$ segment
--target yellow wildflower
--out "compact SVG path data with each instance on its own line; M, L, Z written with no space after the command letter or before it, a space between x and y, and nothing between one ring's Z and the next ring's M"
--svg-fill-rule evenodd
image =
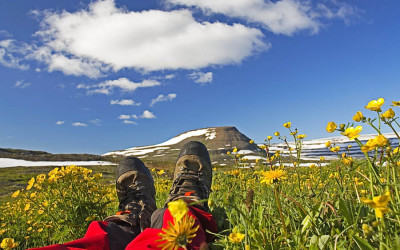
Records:
M371 200L363 198L360 200L365 204L366 204L375 210L376 217L380 218L384 218L383 217L384 214L389 212L390 210L387 206L390 200L390 193L388 190L385 194L378 196L373 197L373 199Z
M249 143L249 144L253 144L254 142L254 140L250 140Z
M39 215L44 213L44 210L40 209L39 211L38 209L38 213Z
M392 101L392 105L390 106L400 106L400 101Z
M399 160L396 164L399 168L400 166L400 162Z
M373 228L367 224L362 224L362 229L365 235L369 235L373 232Z
M239 176L240 174L240 170L236 169L237 170L232 170L231 173L233 176Z
M353 140L361 135L358 134L362 131L362 126L357 126L356 128L352 127L347 128L345 131L346 132L341 133L342 135L346 136L351 140Z
M35 178L33 176L28 183L28 185L26 189L26 190L30 190L33 186L35 182Z
M47 200L46 200L42 202L42 205L45 207L47 207L49 204Z
M393 154L397 154L399 152L400 148L398 147L393 150Z
M376 143L374 139L376 138L371 138L373 139L368 140L366 144L361 147L362 152L368 152L372 150L376 147Z
M320 159L320 161L325 161L325 157L321 156Z
M337 126L338 125L334 122L328 122L326 129L327 132L332 133L336 130Z
M266 145L262 144L264 145L260 145L259 148L265 150L266 149Z
M272 140L274 138L271 136L267 136L268 141L269 140Z
M11 196L14 198L18 197L19 193L20 195L20 190L18 190L14 192Z
M303 138L308 137L304 134L300 134L296 137L299 139L305 139Z
M230 155L232 153L229 151L227 151L227 155Z
M352 157L345 157L347 158L343 158L342 160L345 165L350 165L354 162L353 161Z
M162 233L158 234L161 238L155 242L163 242L158 246L162 250L173 249L175 250L183 248L186 249L187 244L190 244L195 236L198 229L200 225L194 226L195 222L194 218L187 213L179 222L174 219L174 225L168 220L168 227L162 229Z
M329 141L328 140L325 144L326 148L327 147L331 146L331 142Z
M14 239L10 238L4 238L1 243L0 246L1 248L6 249L11 249L16 247L20 244L14 242Z
M395 112L390 108L388 110L381 115L381 117L387 119L391 119L395 116Z
M277 131L273 134L278 137L280 136L280 133Z
M235 153L239 150L235 147L232 151Z
M389 142L389 141L386 137L382 135L378 135L378 136L374 138L375 145L382 147L388 144Z
M372 111L378 111L382 110L380 109L381 107L384 103L385 102L383 98L379 98L378 100L373 100L369 102L367 106L364 107Z
M233 243L238 243L242 242L245 236L245 234L234 232L232 232L228 237L229 241Z
M46 175L44 174L39 174L36 178L36 182L39 183L43 183L44 179L45 181Z
M361 111L357 111L357 113L353 116L353 120L357 122L359 122L364 118L362 112Z
M163 175L165 171L163 169L161 170L160 170L156 173L159 175Z
M333 152L338 152L340 150L340 146L335 146L337 147L333 147L329 150Z
M177 220L178 221L180 221L183 217L189 210L186 202L181 199L174 201L168 203L168 209L170 212L173 218Z
M290 128L291 126L291 122L286 122L288 123L284 123L283 126L286 128Z
M262 171L259 173L263 176L260 182L263 183L272 184L278 182L279 180L286 179L286 176L287 172L283 170L281 170L277 169L279 170Z
M24 208L24 212L25 211L29 210L30 206L30 203L27 203Z

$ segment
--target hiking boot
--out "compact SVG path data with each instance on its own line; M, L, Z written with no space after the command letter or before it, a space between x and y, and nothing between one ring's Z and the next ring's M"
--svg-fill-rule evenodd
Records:
M165 204L166 205L170 202L178 199L182 199L189 202L204 200L208 198L211 191L212 175L211 161L209 154L205 145L197 141L190 141L183 146L178 157L174 173L174 179L169 196ZM205 210L210 211L206 201L198 204Z
M120 163L116 171L116 184L117 194L119 201L119 211L116 215L108 217L105 221L114 222L118 224L122 224L126 223L133 227L140 227L141 231L150 226L150 222L151 214L156 210L155 193L156 193L153 179L150 172L141 160L135 157L125 157Z

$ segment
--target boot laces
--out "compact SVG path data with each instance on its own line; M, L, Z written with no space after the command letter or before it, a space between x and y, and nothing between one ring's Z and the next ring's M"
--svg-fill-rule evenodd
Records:
M201 172L197 173L194 173L186 171L179 174L172 184L172 188L170 194L169 200L173 200L180 196L191 196L190 192L194 192L200 199L207 199L210 193L211 193L211 189L204 183L201 177Z
M129 186L128 191L126 191L120 200L119 204L119 208L121 211L124 210L131 210L129 211L136 210L142 210L142 207L143 208L139 201L143 201L146 205L147 201L146 203L145 187L140 185L136 185L139 184L136 182L132 184L134 185Z

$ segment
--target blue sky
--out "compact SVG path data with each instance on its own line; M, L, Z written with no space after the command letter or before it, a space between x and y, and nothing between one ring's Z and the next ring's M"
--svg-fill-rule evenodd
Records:
M101 153L130 147L159 143L188 130L217 126L235 126L242 132L257 142L261 142L275 131L284 131L282 123L289 121L310 139L332 136L324 130L328 121L349 122L357 110L373 115L363 107L371 100L383 97L387 101L383 109L388 109L390 101L400 101L400 17L400 2L384 0L343 1L335 0L313 1L287 0L274 1L252 0L243 1L219 0L98 1L2 0L0 4L0 147L42 150L55 153ZM365 128L363 133L373 132Z

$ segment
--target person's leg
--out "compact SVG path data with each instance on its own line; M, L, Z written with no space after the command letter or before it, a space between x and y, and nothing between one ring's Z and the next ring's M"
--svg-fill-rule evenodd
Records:
M141 160L135 157L127 157L122 160L117 168L116 175L116 188L119 201L119 212L115 215L106 218L104 221L111 223L111 229L109 233L110 247L115 246L124 249L128 243L134 239L139 233L150 226L150 221L152 213L156 210L155 193L156 193L153 179L149 170Z
M167 203L181 199L188 203L198 201L207 200L211 191L212 171L210 157L204 144L196 141L192 141L185 144L182 148L178 157L174 173L174 181L171 190L164 207L155 211L151 217L151 226L143 232L128 245L126 249L157 249L159 245L165 243L160 235L164 233L163 229L167 229L174 223L174 219L167 207ZM193 227L200 226L190 244L187 245L188 249L199 249L201 245L211 240L212 236L205 231L217 232L217 226L212 216L209 212L207 201L189 207L189 216L194 218L195 221Z
M150 220L152 213L156 210L154 182L150 172L141 160L135 157L127 157L122 160L117 168L116 175L116 188L119 201L119 212L112 216L108 217L103 221L95 221L91 223L84 237L80 239L71 242L49 246L40 249L52 250L55 249L91 249L96 250L101 249L122 250L137 236L145 229L150 226Z

